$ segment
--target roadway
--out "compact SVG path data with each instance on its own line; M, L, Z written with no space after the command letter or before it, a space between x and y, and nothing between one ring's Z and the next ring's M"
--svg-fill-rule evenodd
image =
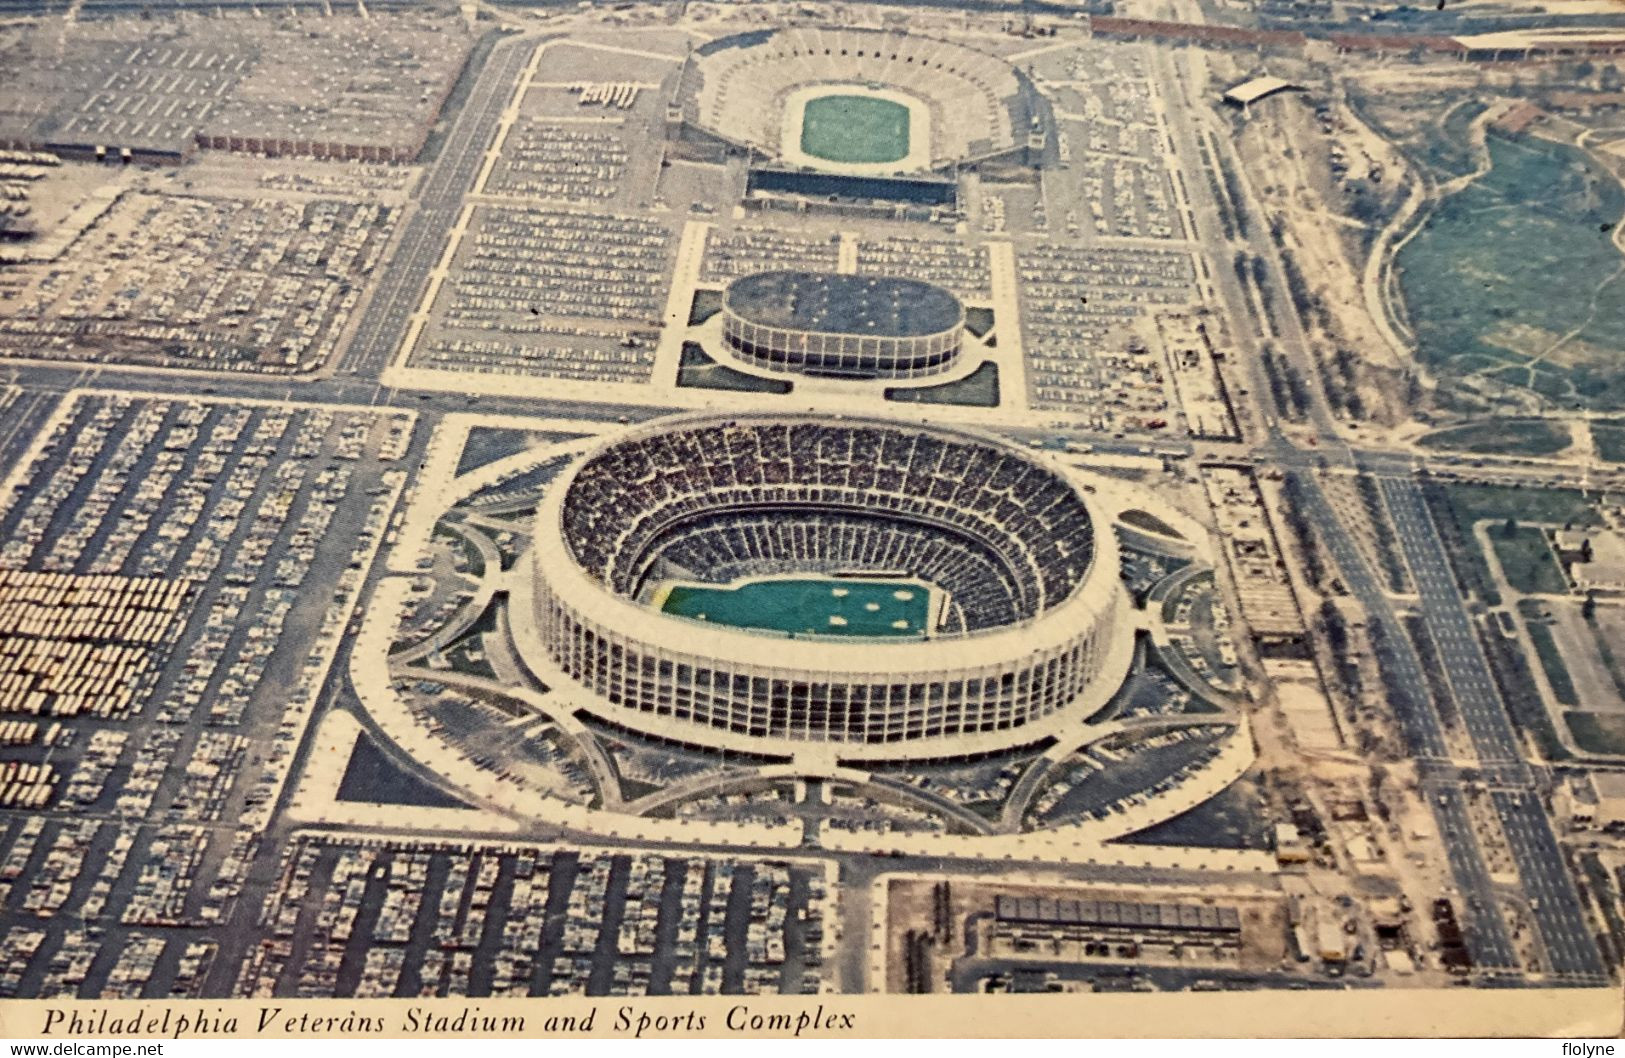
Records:
M1549 817L1537 795L1532 790L1499 790L1491 793L1510 850L1516 862L1532 918L1544 946L1548 971L1570 984L1607 985L1609 977L1586 912L1554 834Z
M1438 648L1438 655L1464 727L1479 759L1499 788L1491 792L1551 972L1570 979L1606 981L1608 973L1587 922L1584 908L1536 790L1534 775L1522 756L1520 743L1452 571L1448 555L1414 477L1381 475L1377 479L1418 591L1421 613Z
M1322 536L1347 586L1372 621L1382 623L1391 657L1383 659L1392 667L1393 683L1418 691L1396 703L1401 727L1409 746L1419 760L1440 762L1450 756L1443 726L1426 693L1427 683L1418 658L1383 589L1381 581L1366 564L1354 542L1326 500L1314 475L1293 469L1287 472L1299 487L1306 506L1305 519L1322 530Z
M1381 623L1387 635L1382 663L1396 685L1416 691L1393 699L1406 740L1418 760L1424 789L1439 823L1453 877L1466 900L1461 919L1475 963L1482 971L1515 970L1519 963L1466 806L1469 793L1487 780L1495 785L1492 796L1551 972L1572 982L1606 982L1607 972L1546 813L1536 793L1535 776L1523 759L1520 743L1479 642L1475 626L1452 573L1449 557L1413 475L1410 458L1396 453L1361 453L1357 459L1378 482L1419 594L1421 616L1435 642L1448 689L1477 758L1468 775L1450 758L1442 723L1426 691L1428 685L1417 654L1383 590L1321 492L1312 472L1290 471L1304 492L1309 520L1318 526L1349 588L1373 623Z
M1465 903L1457 909L1475 966L1487 974L1516 973L1520 965L1509 929L1497 910L1495 889L1466 807L1466 793L1451 763L1443 725L1427 693L1428 684L1419 657L1385 595L1380 580L1365 563L1353 541L1326 500L1313 474L1295 470L1289 472L1299 486L1307 508L1303 514L1318 528L1349 589L1373 623L1384 630L1384 653L1379 662L1390 679L1390 685L1414 690L1403 696L1389 695L1406 742L1419 765L1424 793L1437 822L1452 875Z
M0 407L0 475L18 463L54 407L56 402L49 393L27 390L20 393L13 403Z
M471 190L520 75L538 43L534 39L510 38L494 45L477 80L419 188L416 203L349 346L338 366L341 373L375 378L397 354L429 281L461 212L464 196Z
M1254 354L1246 358L1250 376L1249 395L1264 408L1264 417L1273 425L1281 415L1261 359L1263 347L1273 344L1309 384L1320 376L1307 351L1309 345L1285 282L1277 251L1261 214L1250 201L1233 203L1229 211L1237 219L1236 237L1227 239L1220 216L1227 208L1213 196L1207 179L1200 176L1199 118L1209 115L1203 100L1191 98L1185 55L1157 48L1150 53L1154 71L1175 105L1165 106L1162 114L1178 155L1188 160L1185 188L1200 244L1216 250L1207 254L1212 281L1230 319L1236 322L1231 337ZM1266 278L1271 288L1258 290L1267 319L1259 320L1253 299L1235 274L1231 257L1236 248L1267 262ZM1336 422L1318 386L1310 384L1306 419L1325 443L1336 444ZM1221 171L1212 175L1223 186L1225 169L1245 181L1226 134L1208 138L1216 150L1233 156L1212 158ZM1247 217L1245 234L1240 227L1243 212ZM1253 330L1241 324L1251 320Z
M1466 905L1458 909L1475 966L1490 978L1515 975L1521 966L1466 805L1470 787L1450 755L1444 726L1434 707L1419 657L1383 588L1321 492L1313 470L1362 469L1377 478L1420 596L1421 616L1437 646L1446 679L1478 761L1472 781L1492 780L1500 788L1493 796L1551 972L1575 982L1607 982L1607 973L1547 816L1535 793L1534 780L1451 570L1449 558L1414 477L1421 460L1405 452L1353 450L1342 442L1318 386L1311 386L1308 421L1317 443L1313 453L1297 447L1275 426L1279 416L1257 355L1261 337L1239 328L1236 337L1251 348L1252 388L1272 429L1264 442L1248 451L1237 445L1239 461L1289 473L1301 488L1308 520L1317 526L1350 591L1385 634L1383 666L1392 683L1413 693L1390 696L1404 738L1418 761L1426 797L1439 823L1449 866ZM1252 210L1251 236L1226 242L1205 180L1186 182L1205 245L1240 246L1269 262L1271 324L1283 353L1309 381L1319 377L1306 357L1301 323L1280 278L1283 274L1273 243L1264 236L1251 202L1236 203L1237 210ZM1551 485L1559 471L1514 460L1485 460L1472 470L1531 486ZM1246 318L1249 300L1225 261L1212 261L1215 286L1235 318ZM1200 159L1190 108L1175 106L1167 114L1170 132L1187 158ZM1232 157L1214 161L1240 171ZM1444 456L1438 462L1455 467L1458 461ZM1183 86L1184 77L1165 78Z
M607 421L639 421L672 411L660 406L492 395L475 396L435 391L417 391L385 386L373 379L338 376L325 379L153 369L126 369L43 363L14 367L5 380L24 389L15 407L22 408L41 402L54 407L53 397L84 388L146 393L173 399L242 400L385 407L437 416L458 412L476 412L482 415L520 415ZM10 417L0 429L0 455L11 446L23 451L31 437L30 430L12 431Z
M1414 477L1376 476L1420 599L1420 612L1436 644L1447 680L1479 762L1488 765L1522 765L1520 746L1478 640L1477 633L1455 579L1450 560Z

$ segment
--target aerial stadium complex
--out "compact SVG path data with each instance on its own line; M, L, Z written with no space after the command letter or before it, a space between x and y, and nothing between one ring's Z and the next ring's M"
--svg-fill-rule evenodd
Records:
M674 132L718 141L799 168L858 175L915 173L1000 158L1024 158L1045 126L1042 98L1023 73L999 58L973 48L920 35L848 28L801 27L739 34L707 43L689 58L669 120Z
M794 271L772 271L741 277L728 286L723 300L723 335L730 351L750 364L773 371L865 379L909 379L939 373L952 366L958 356L965 318L964 308L953 294L933 284L910 279Z
M552 686L561 679L583 691L583 707L616 724L687 744L793 755L797 744L824 744L845 759L891 759L985 752L1035 741L1096 711L1121 683L1134 640L1110 520L1087 483L1062 466L988 436L883 421L762 415L685 417L630 431L593 446L551 484L538 511L529 606L516 597L516 633L527 661Z
M1012 442L965 381L1008 365L1014 391L1029 398L1014 285L1024 266L1021 251L942 236L963 226L958 189L993 186L1042 200L1037 172L1057 116L1015 65L975 44L871 29L801 27L725 35L685 53L663 89L670 194L715 181L692 165L721 165L742 197L729 212L720 198L685 221L654 359L665 405L709 408L634 424L533 434L506 423L448 426L434 457L449 487L421 499L396 566L412 575L397 625L368 642L387 651L391 685L372 689L364 704L435 777L520 814L594 828L715 826L718 840L898 849L952 835L1100 843L1156 825L1219 793L1254 760L1246 719L1232 707L1221 625L1205 620L1215 590L1205 529L1100 459L1097 471L1056 435ZM902 394L942 398L943 417L987 427L921 425L929 411L887 413Z

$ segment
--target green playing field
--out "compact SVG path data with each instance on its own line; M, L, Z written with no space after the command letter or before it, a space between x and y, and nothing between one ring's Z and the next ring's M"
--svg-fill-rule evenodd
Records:
M800 146L806 154L833 162L859 164L892 162L904 158L909 152L910 113L907 107L894 101L861 95L827 95L807 101L803 113Z
M925 632L930 610L930 592L919 584L904 580L817 579L760 580L733 588L685 585L671 587L661 605L663 612L738 627L781 631L795 635L876 636L920 637Z

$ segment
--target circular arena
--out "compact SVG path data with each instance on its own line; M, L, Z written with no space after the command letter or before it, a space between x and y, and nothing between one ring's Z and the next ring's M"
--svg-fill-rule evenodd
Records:
M1134 639L1110 519L1086 484L1059 464L987 436L881 420L709 415L671 419L632 430L590 447L551 484L538 511L533 576L522 579L522 653L546 683L578 690L581 707L612 723L682 743L793 756L810 745L842 759L893 759L965 755L1032 743L1095 713L1118 687L1129 665Z
M1022 149L1040 110L1037 92L1023 74L1000 58L966 46L915 34L847 28L798 27L741 34L712 41L695 51L684 70L678 100L684 126L798 167L865 175L913 172L997 158Z
M933 284L910 279L797 271L771 271L738 278L725 289L723 304L723 337L731 352L752 365L773 371L858 379L909 379L941 373L958 359L965 317L964 307L952 293Z

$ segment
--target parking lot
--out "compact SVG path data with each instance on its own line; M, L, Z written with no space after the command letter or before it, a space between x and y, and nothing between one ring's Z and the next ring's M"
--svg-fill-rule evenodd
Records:
M259 919L267 940L244 970L238 994L327 996L797 993L818 991L822 981L827 877L808 865L693 856L673 857L539 846L357 841L308 834L289 845L281 876Z
M189 928L222 920L236 898L353 605L367 561L382 540L402 476L395 464L410 442L412 419L403 413L84 394L64 402L17 473L22 489L0 496L0 565L6 568L6 641L27 646L22 656L66 657L112 649L101 625L118 617L116 638L136 660L106 671L91 655L73 682L6 696L8 732L0 766L48 767L49 791L27 816L7 820L0 832L0 900L16 930L48 934L16 985L43 994L139 994L150 976L179 965L186 945L179 934L158 965L143 930ZM79 695L121 672L122 689L88 711ZM113 924L94 940L67 936L74 922L98 919Z
M32 264L10 269L0 284L0 353L12 356L284 373L311 370L332 356L342 327L359 298L364 278L376 268L397 216L389 206L327 199L230 199L128 193L81 238L94 244L95 252L76 252L62 264Z
M666 277L675 249L671 231L661 223L636 217L527 207L479 207L436 304L428 339L420 343L409 366L482 373L537 375L586 380L641 381L649 376L666 296Z
M1195 298L1192 258L1186 253L1133 248L1089 249L1036 245L1017 254L1029 385L1035 407L1071 413L1090 429L1110 433L1154 433L1166 431L1174 416L1164 358L1137 332L1157 310L1188 303Z

